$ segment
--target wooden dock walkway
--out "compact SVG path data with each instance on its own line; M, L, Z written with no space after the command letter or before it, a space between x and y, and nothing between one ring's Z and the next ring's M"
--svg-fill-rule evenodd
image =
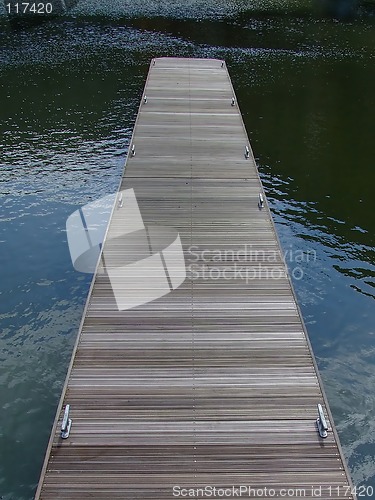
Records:
M288 276L266 200L261 210L258 196L264 194L225 63L215 60L161 58L152 61L132 140L135 154L129 154L120 190L133 190L146 228L163 227L179 233L187 270L185 281L178 266L178 240L171 253L150 261L148 274L134 271L131 294L120 278L115 291L110 276L115 271L114 260L121 267L121 250L117 239L128 222L121 197L116 202L104 247L107 272L101 262L95 275L42 471L35 499L168 500L179 497L218 498L252 498L282 497L340 499L354 498L347 470L304 326ZM328 425L328 437L320 438L316 423L318 402L322 404ZM60 439L64 405L70 404L72 424L69 438ZM171 243L171 233L156 230L157 245L153 247L147 232L151 252ZM140 305L119 310L117 293ZM167 289L156 266L162 261L167 277Z

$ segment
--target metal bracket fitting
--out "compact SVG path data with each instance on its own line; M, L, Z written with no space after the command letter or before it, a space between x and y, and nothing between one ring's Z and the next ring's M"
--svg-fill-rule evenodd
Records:
M326 438L328 435L327 430L328 432L328 427L324 414L323 409L321 404L317 404L318 413L318 417L316 421L319 434L321 438Z
M264 206L264 199L262 193L259 193L259 199L258 203L259 209L262 209Z
M70 409L70 405L68 403L65 408L65 410L61 428L61 438L66 440L69 436L71 428L72 423L72 419L69 418Z

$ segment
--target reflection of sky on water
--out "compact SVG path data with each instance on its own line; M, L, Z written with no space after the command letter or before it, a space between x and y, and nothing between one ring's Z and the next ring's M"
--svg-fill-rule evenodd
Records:
M375 385L375 329L374 290L375 282L374 247L347 241L340 234L341 226L346 224L319 211L315 203L292 200L288 192L292 179L284 181L272 176L267 168L259 167L263 171L262 180L268 192L268 196L283 248L290 253L308 249L316 252L316 261L294 263L292 259L287 260L290 271L297 265L303 267L304 275L302 280L293 281L327 394L352 475L354 484L374 485L375 451L375 425L373 419L375 404L375 395L373 389ZM366 233L365 228L351 228L355 232Z

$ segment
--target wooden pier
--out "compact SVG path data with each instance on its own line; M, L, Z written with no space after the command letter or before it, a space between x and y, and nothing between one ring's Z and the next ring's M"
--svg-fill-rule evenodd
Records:
M355 497L319 375L283 258L226 65L220 60L160 58L152 61L133 136L120 190L134 193L146 228L163 227L179 233L187 271L185 281L176 263L168 268L167 255L163 262L170 293L163 289L155 260L150 261L149 274L133 274L134 286L130 294L125 282L121 288L121 271L115 289L110 278L116 270L112 259L121 265L121 249L116 239L128 223L121 196L117 199L104 245L104 256L95 274L58 411L35 499L168 500L179 497L212 498L253 498L286 497L348 500ZM317 404L321 402L328 426L328 437L321 438L317 426ZM66 404L70 404L71 431L68 439L61 439L61 424ZM118 293L125 300L127 295L139 305L119 310ZM170 244L170 234L156 231L161 246ZM157 293L159 298L145 300ZM178 244L173 253L178 258Z

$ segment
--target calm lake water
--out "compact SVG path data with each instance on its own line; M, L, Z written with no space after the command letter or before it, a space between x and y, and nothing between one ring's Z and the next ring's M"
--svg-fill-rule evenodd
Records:
M33 499L51 428L90 283L90 276L79 274L71 266L65 234L65 220L77 208L116 189L121 174L150 59L157 56L216 57L226 59L285 252L308 249L317 258L303 263L303 278L294 283L354 484L375 487L375 230L374 190L375 180L375 18L368 15L347 21L316 17L308 4L219 0L193 1L114 1L81 1L69 16L24 31L10 31L4 14L0 19L0 257L1 261L0 300L1 335L0 340L0 497L4 500Z

